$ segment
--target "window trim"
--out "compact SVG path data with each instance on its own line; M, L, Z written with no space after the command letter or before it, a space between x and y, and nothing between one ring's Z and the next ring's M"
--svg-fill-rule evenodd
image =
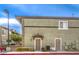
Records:
M59 20L58 29L61 30L68 30L68 20ZM64 22L62 23L66 22L67 23L67 27L65 28L66 27L61 28L60 26L60 22Z

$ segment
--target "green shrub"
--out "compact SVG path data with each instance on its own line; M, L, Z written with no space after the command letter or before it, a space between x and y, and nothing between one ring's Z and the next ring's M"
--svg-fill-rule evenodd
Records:
M33 48L29 48L23 47L19 47L15 49L17 50L15 51L33 51Z

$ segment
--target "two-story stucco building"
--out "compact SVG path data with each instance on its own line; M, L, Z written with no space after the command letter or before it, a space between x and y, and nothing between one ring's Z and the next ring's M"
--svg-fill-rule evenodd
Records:
M0 46L3 46L8 44L7 39L8 41L8 28L6 27L0 26ZM11 36L12 31L13 33L14 31L15 30L11 29L9 31L9 39L11 39L10 34ZM10 42L10 44L11 44L11 43Z
M33 50L40 50L44 47L48 45L53 48L55 49L53 50L60 51L70 50L68 51L75 50L79 50L79 18L77 17L50 17L36 16L37 17L33 16L18 16L16 17L18 20L22 25L23 42L23 46L26 47L31 47L35 49Z

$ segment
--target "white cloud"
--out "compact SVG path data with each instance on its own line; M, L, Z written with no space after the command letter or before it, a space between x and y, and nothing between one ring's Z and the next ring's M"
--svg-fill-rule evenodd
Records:
M12 18L10 19L9 20L9 24L14 25L19 25L20 26L21 25L16 19ZM8 19L6 18L0 18L0 25L3 24L7 24L8 23Z
M4 16L6 16L6 14L0 11L0 14Z

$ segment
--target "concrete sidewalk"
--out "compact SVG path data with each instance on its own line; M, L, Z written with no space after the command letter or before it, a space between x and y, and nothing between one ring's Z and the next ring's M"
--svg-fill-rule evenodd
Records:
M0 53L0 55L79 55L79 52L41 52L37 51L35 52L6 52Z

